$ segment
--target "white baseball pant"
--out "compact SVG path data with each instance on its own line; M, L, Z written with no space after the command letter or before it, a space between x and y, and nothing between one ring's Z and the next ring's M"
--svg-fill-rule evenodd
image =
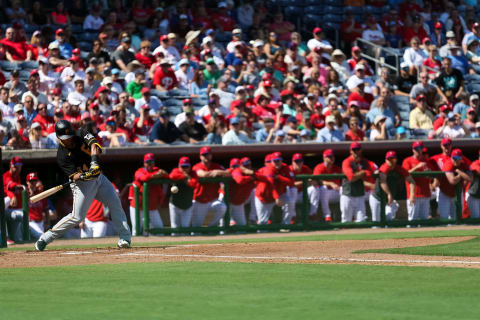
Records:
M44 230L44 222L42 221L29 221L29 226L30 234L33 239L38 239L43 234Z
M255 190L254 188L251 192L251 193L248 200L246 200L250 202L250 206L249 221L256 222L257 220L257 214L255 202Z
M422 219L421 220L429 219L428 218L428 217L430 213L430 198L423 198L417 197L415 198L415 202L413 205L408 199L407 201L407 205L408 219L409 221Z
M230 204L230 219L234 221L237 225L246 225L245 209L245 202L244 204L236 205Z
M149 210L150 229L151 228L163 228L163 223L161 219L160 214L158 210ZM132 235L137 237L136 226L135 211L135 207L130 207L130 216L132 227ZM140 228L143 229L144 223L144 216L142 208L140 211ZM145 235L145 231L143 231L144 233Z
M5 211L7 226L7 227L10 226L10 232L9 234L7 230L7 236L9 235L11 239L12 240L16 242L24 241L23 240L23 232L22 228L23 214L23 210L21 209L17 209L7 208Z
M193 205L191 206L187 209L181 209L175 206L173 203L169 202L169 210L171 227L173 228L177 228L182 227L182 228L191 226L190 225L192 216L193 209Z
M380 200L376 199L372 194L370 194L369 199L369 203L371 210L372 217L372 221L377 222L381 221L381 204ZM391 220L395 219L396 213L398 210L399 206L397 201L393 201L391 205L386 204L385 209L385 216L387 221L391 221Z
M466 198L467 203L470 211L470 217L473 218L480 218L480 199L478 198L476 198L467 193Z
M322 211L324 218L329 217L331 217L331 212L329 204L332 203L339 202L340 200L340 192L336 190L327 188L327 187L323 185L317 188L319 196L319 199Z
M85 181L77 181L71 185L73 196L73 205L72 212L60 220L53 228L42 235L41 239L49 243L65 234L69 230L76 226L85 219L86 214L94 198L101 202L105 206L109 207L114 226L120 238L125 240L130 241L131 237L130 229L128 225L126 217L119 198L111 182L101 173L96 179Z
M355 216L355 222L362 222L366 220L365 196L354 197L341 194L340 199L340 207L342 215L341 219L342 223L347 222L352 222L353 217Z
M289 187L287 190L289 199L287 211L282 222L284 224L289 224L292 218L296 216L296 203L303 203L303 190L300 194L297 187ZM307 188L307 192L310 206L309 211L310 216L316 213L318 209L319 201L319 194L315 186L310 186Z
M224 217L226 210L226 204L217 199L207 203L201 203L194 200L193 201L192 227L201 227L205 219L207 212L214 212L213 218L208 226L217 226L220 220Z
M263 225L267 224L271 214L271 212L275 204L275 202L269 203L265 203L261 202L261 200L256 197L255 198L255 206L258 219L257 222L259 225Z
M456 219L456 212L455 197L450 197L446 195L441 191L440 191L438 195L438 208L439 214L441 219Z
M85 228L81 230L81 238L92 238L105 237L107 234L108 223L105 221L91 221L86 218L85 221Z

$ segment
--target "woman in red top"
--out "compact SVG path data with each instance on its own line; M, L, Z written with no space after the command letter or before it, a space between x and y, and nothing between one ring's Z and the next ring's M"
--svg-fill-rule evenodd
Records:
M349 122L349 126L350 130L345 134L345 140L348 141L361 141L366 140L364 132L360 129L359 124L359 119L354 116L350 118Z
M268 107L270 100L267 96L263 95L259 95L254 99L255 103L255 107L252 110L253 114L259 119L270 118L276 119L275 115Z
M151 53L150 54L151 45L150 41L146 40L141 42L140 47L140 51L135 55L136 59L137 60L145 66L145 68L150 69L152 65L155 61L155 59Z
M69 15L67 11L65 10L64 3L61 1L57 3L56 8L51 14L51 22L54 24L62 26L70 25L71 24Z
M44 38L41 32L42 31L36 31L34 32L30 41L30 48L32 52L32 60L38 61L39 56L48 56L48 47L44 45L46 44L44 42Z

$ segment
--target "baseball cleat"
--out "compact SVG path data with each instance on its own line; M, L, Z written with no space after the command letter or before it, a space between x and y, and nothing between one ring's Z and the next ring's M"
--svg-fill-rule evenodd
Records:
M122 239L120 239L117 244L117 247L120 248L130 248L130 241Z
M42 251L46 248L47 244L44 240L40 239L35 243L35 249L38 251Z
M327 222L331 222L332 220L330 216L326 216L328 217L325 217L325 221Z

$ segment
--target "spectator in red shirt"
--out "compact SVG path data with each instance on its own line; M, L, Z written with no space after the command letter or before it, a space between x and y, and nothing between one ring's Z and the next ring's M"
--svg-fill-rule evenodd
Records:
M166 171L155 166L155 158L153 153L146 153L144 157L143 167L138 169L135 173L133 183L129 190L130 210L130 216L132 224L132 235L137 236L135 213L135 204L134 189L133 184L139 188L139 206L142 213L143 209L143 202L142 198L143 192L143 184L153 179L164 178L168 178L168 174ZM165 196L161 184L150 184L149 187L148 201L149 209L150 225L144 229L157 228L163 228L163 223L158 211L158 207L162 203ZM140 228L143 228L143 214L141 213L140 224Z
M132 132L133 130L135 144L136 143L144 144L148 142L148 137L153 126L155 122L150 115L150 107L146 104L141 107L139 118L138 117L134 119Z
M219 199L219 195L220 183L200 182L196 187L194 191L193 204L192 227L199 227L203 225L207 212L213 211L214 215L208 226L217 226L219 222L223 217L226 211L226 206L224 202ZM212 155L210 147L206 146L200 149L200 162L193 166L193 169L199 178L216 177L226 177L230 176L230 172L217 163L212 162Z
M154 57L153 56L150 52L151 45L150 41L146 40L145 40L141 42L140 46L140 50L135 56L136 60L137 60L145 66L145 68L150 69L150 68L155 61Z
M14 62L23 61L27 61L32 59L32 52L25 40L21 40L17 41L15 35L17 31L13 28L7 28L5 34L5 38L0 41L5 51L6 57L8 61Z
M433 130L435 131L437 130L444 125L445 121L447 121L447 116L450 111L454 111L446 104L443 104L439 106L439 117L434 121L433 126Z
M365 133L361 130L358 117L352 116L349 120L349 126L350 130L346 132L345 136L345 140L348 141L366 141Z
M40 123L43 137L49 135L47 134L48 130L50 127L55 125L54 119L52 116L48 115L47 108L46 104L42 103L38 105L37 110L37 114L33 120L32 122L36 122Z
M406 0L402 2L399 7L399 12L401 17L405 17L409 15L417 13L417 14L422 12L421 8L415 1L411 0Z
M217 12L213 13L211 19L213 22L214 26L222 32L230 32L234 29L236 22L228 15L227 10L227 4L223 1L218 3L218 7Z
M150 8L145 8L144 5L144 0L135 0L132 5L132 9L131 14L134 21L136 23L140 26L144 26L148 21L153 14L154 13L154 9Z
M63 1L59 1L56 6L56 8L51 14L51 19L53 24L64 26L70 25L70 18L68 13L65 9L64 3Z
M168 61L164 59L160 62L160 66L155 71L153 79L153 84L157 90L168 91L174 89L178 86L178 82L175 73L171 67Z
M431 80L435 78L437 74L441 72L441 61L436 58L438 55L438 51L439 53L437 46L433 45L428 46L429 57L427 58L423 61L423 65L429 68L427 71ZM430 70L430 69L434 69L435 70Z
M403 38L405 43L410 43L411 39L415 37L419 37L417 38L422 39L429 37L422 25L422 20L421 16L417 15L415 15L412 19L412 25L409 27L405 27Z
M371 104L373 100L373 96L369 93L365 93L364 88L365 88L365 84L363 80L359 79L356 86L351 89L351 93L348 98L348 104L352 101L356 101L359 107L362 114L366 114L369 110Z
M354 42L357 38L361 38L363 30L362 26L359 22L355 21L355 16L354 16L352 11L348 10L345 14L345 19L340 25L340 33L342 38L346 44L350 44Z

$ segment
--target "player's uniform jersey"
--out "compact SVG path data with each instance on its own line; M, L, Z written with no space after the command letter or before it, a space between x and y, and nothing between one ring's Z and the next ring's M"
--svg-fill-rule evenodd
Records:
M437 154L439 155L432 156L431 159L437 166L436 170L447 172L452 169L450 166L453 166L450 156L443 154ZM455 186L451 185L445 176L441 176L439 179L440 184L439 188L442 193L450 197L454 197L456 193ZM471 161L465 157L463 157L462 162L466 167L467 171L471 163ZM445 168L447 164L449 164L449 168Z
M21 186L20 176L12 177L12 176L9 170L7 170L3 175L4 193L6 197L7 195L10 199L11 198L15 197L17 201L17 205L14 207L10 207L15 209L22 208L21 188L17 188L17 186Z
M459 166L455 166L454 162L450 159L448 159L444 164L442 170L444 172L449 172L453 173L456 169L460 169L464 172L470 172L470 166L471 164L470 160L466 161L463 158ZM442 190L442 185L440 185L440 188L442 192L446 195L450 197L455 197L456 193L456 185L454 185L450 184L446 178L448 185L444 185Z
M220 186L220 183L208 182L203 182L197 184L194 192L193 199L198 202L203 203L208 203L218 198ZM219 170L224 170L224 167L219 164L211 162L208 168L201 162L193 166L192 170L196 172L200 170L206 171Z
M470 166L470 170L473 174L473 179L472 183L471 183L468 191L469 195L477 199L480 199L480 160L475 160Z
M29 203L29 220L32 221L39 222L43 221L44 215L44 211L49 208L48 204L47 199L43 199L34 203Z
M76 173L81 172L87 172L89 168L91 160L91 153L90 148L92 144L98 143L93 134L83 129L81 129L75 133L73 137L75 145L73 149L68 149L60 143L57 152L57 163L64 173L70 178Z
M289 168L291 172L295 175L310 174L312 174L312 172L311 168L306 165L302 165L302 167L297 171L294 170L293 165L290 165ZM299 193L303 191L303 184L299 185L301 186L297 186L297 188Z
M149 181L153 175L157 173L159 169L158 167L153 167L152 171L149 172L145 167L141 167L135 172L133 184L139 188L139 206L142 211L143 207L143 202L142 198L143 194L143 183ZM149 184L149 210L157 210L158 206L162 203L165 196L161 184ZM129 191L129 198L131 207L135 207L134 187L135 186L131 185ZM166 176L162 178L168 178Z
M230 171L233 179L229 186L230 188L230 202L234 205L241 205L245 203L249 199L251 192L255 187L254 176L244 175L241 168L236 168Z
M352 181L354 174L362 170L366 170L366 178L370 177L375 170L372 165L369 161L363 158L358 162L354 160L353 156L350 156L342 162L342 170L346 177L343 182L342 189L342 194L347 196L356 197L360 197L365 195L365 188L364 181L361 179L354 181Z
M184 173L178 168L174 168L168 177L175 182L174 183L178 188L178 193L172 193L170 199L170 203L174 204L178 208L185 210L189 209L192 205L194 190L198 184L198 179L197 175L195 171L191 171L190 174L191 179L187 184L186 177Z
M414 177L415 185L415 191L414 198L431 198L431 191L430 186L431 178L427 177ZM426 163L426 167L419 169L414 172L431 171L435 170L434 164L430 161L421 160L417 159L413 156L411 156L403 160L402 166L405 170L409 171L421 163ZM407 199L410 199L410 190L408 181L407 180L406 185Z
M329 174L340 174L342 173L341 168L334 164L329 168L323 163L319 163L314 169L313 173L314 175ZM341 179L325 179L325 180L334 182L335 183L339 186L341 185ZM330 185L326 188L331 189Z
M395 168L390 167L386 162L379 167L379 172L385 174L387 178L387 185L394 199L398 199L400 190L403 186L403 180L410 174L402 167L397 165ZM385 193L380 185L380 178L376 178L375 187L372 195L376 199L380 201L381 199L381 195Z

